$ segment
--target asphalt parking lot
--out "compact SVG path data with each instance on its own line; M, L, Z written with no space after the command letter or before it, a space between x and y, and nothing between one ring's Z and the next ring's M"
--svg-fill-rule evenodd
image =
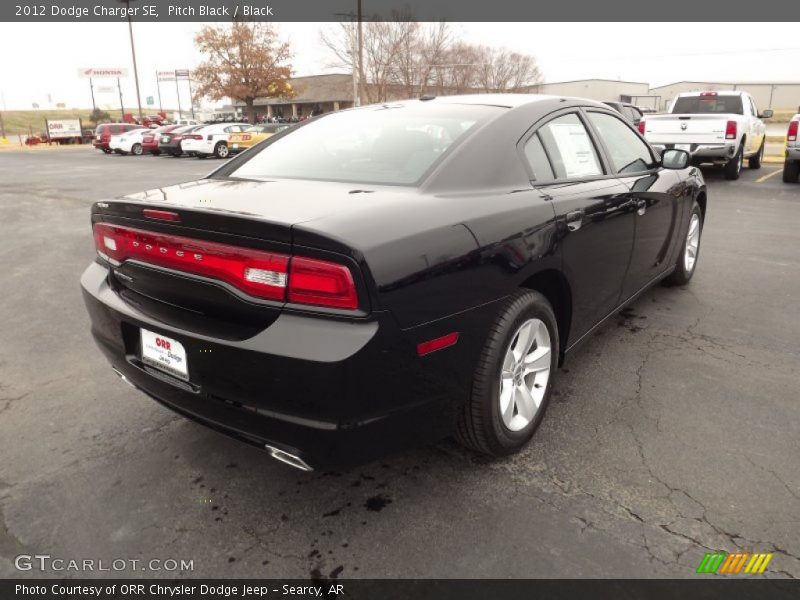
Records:
M783 184L776 164L745 172L738 182L725 181L720 171L708 170L709 206L698 271L687 289L655 287L594 336L558 375L554 401L534 441L519 455L494 462L474 455L447 440L347 472L301 473L269 459L267 455L180 418L120 382L93 344L79 290L78 277L94 255L87 209L96 199L196 178L220 163L212 160L107 156L90 149L0 153L0 288L0 570L0 577L43 575L37 571L18 572L12 563L18 554L44 554L67 559L193 559L193 572L43 573L47 576L370 577L692 577L706 551L775 552L766 576L800 578L800 311L800 186Z

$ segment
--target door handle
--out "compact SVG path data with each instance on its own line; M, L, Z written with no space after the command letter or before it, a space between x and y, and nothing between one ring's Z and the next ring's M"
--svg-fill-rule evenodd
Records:
M637 207L637 213L640 217L646 213L647 203L644 199L638 198L633 201Z
M584 214L583 210L578 210L567 213L565 218L568 230L568 231L572 232L577 231L581 227Z

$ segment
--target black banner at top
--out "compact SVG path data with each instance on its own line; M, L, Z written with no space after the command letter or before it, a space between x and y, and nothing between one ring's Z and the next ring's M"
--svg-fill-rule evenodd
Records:
M390 21L404 19L424 21L483 22L582 22L641 22L646 21L675 22L676 30L685 22L783 22L800 21L800 3L792 0L761 0L757 3L743 0L727 0L723 2L698 2L694 0L671 0L664 2L643 2L639 0L490 0L361 0L361 14L364 19ZM358 0L54 0L44 2L13 0L3 0L0 4L0 22L110 22L129 19L142 22L228 22L235 20L290 22L315 22L338 21L357 18ZM724 40L725 30L709 30L709 37L717 36ZM765 29L763 37L770 36Z

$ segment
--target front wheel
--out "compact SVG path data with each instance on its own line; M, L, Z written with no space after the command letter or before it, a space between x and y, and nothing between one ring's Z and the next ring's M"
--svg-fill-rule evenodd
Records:
M217 158L221 158L223 159L228 157L229 153L229 149L226 143L222 142L218 142L214 149L214 153Z
M748 159L748 165L750 169L760 169L762 165L763 157L765 151L765 147L766 135L757 153Z
M783 181L787 183L797 183L800 176L800 161L794 160L786 160L784 164L783 173Z
M727 180L736 180L739 178L743 165L744 154L742 145L740 146L735 156L730 159L724 166L724 175Z
M681 251L678 256L675 269L670 276L665 279L666 283L673 285L685 285L690 281L694 273L699 256L701 235L703 225L702 212L697 202L695 200L690 214L687 232Z
M478 452L493 456L503 456L517 451L529 441L541 422L550 399L559 351L559 338L555 315L551 306L544 296L534 291L525 291L514 295L505 303L489 331L474 375L471 396L459 418L455 434L460 443Z

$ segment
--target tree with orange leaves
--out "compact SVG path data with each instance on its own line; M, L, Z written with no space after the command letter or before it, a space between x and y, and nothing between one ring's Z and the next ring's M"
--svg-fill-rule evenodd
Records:
M255 112L254 103L257 98L270 97L290 97L295 94L289 82L292 70L288 61L292 55L289 44L279 40L277 31L271 24L259 22L248 23L235 22L229 26L204 26L195 38L195 44L206 60L193 70L193 76L198 82L196 96L219 100L226 97L245 103L250 122L255 122Z

